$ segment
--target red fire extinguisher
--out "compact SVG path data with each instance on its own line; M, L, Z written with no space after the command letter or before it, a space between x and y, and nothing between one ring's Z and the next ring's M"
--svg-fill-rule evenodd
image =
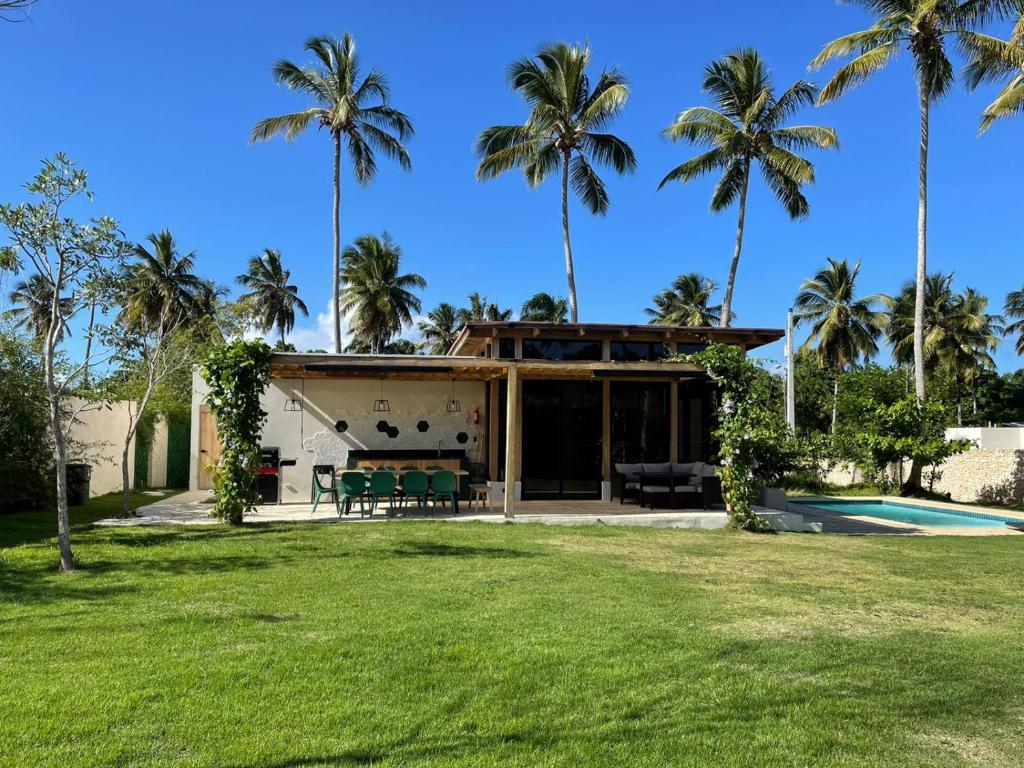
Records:
M479 407L474 407L471 416L471 423L474 425L479 425L480 415Z

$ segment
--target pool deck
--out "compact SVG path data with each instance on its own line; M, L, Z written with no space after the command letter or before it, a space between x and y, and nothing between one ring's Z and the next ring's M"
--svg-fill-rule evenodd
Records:
M1024 512L998 507L987 507L957 503L888 496L820 496L790 498L790 509L802 515L807 522L821 523L823 533L835 533L851 535L910 535L985 536L1018 535L1022 533L1007 527L949 526L939 527L916 525L865 515L838 514L813 506L814 501L845 502L887 502L933 509L990 514L1000 517L1019 519L1024 523ZM793 504L794 500L802 503Z

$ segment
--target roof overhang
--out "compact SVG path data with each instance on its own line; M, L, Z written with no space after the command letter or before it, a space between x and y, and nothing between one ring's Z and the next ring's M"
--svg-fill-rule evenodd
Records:
M728 327L729 328L646 324L556 323L523 321L470 321L463 326L449 350L449 355L476 355L481 353L490 341L500 336L534 338L572 338L598 340L637 341L691 343L708 343L719 342L737 345L750 350L781 339L784 335L783 329Z

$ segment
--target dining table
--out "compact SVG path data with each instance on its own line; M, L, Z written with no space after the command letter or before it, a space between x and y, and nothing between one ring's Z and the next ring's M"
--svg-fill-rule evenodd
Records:
M637 473L639 485L638 494L640 505L643 506L645 484L650 485L668 487L669 508L676 509L676 485L688 485L694 476L693 473L656 471L641 471ZM654 510L654 504L650 503L650 508Z

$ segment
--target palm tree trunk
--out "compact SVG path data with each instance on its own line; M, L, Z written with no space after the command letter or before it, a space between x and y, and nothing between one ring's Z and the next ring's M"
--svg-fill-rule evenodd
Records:
M919 82L921 127L919 170L919 195L918 240L914 326L914 366L915 390L917 398L922 401L926 398L924 343L924 316L925 286L927 271L927 217L928 211L927 188L929 134L929 117L930 103L925 74Z
M839 386L839 372L837 371L835 375L833 389L833 397L831 419L831 433L835 435L837 420L838 392Z
M335 353L340 354L342 350L340 309L341 275L340 203L341 193L340 169L341 161L341 140L340 133L335 133L334 162L333 234L333 264L332 287L332 314L334 326L334 339Z
M283 325L279 326L281 345L284 350L286 343L285 330Z
M737 232L734 255L732 260L725 294L721 310L720 327L729 327L731 323L732 303L736 277L742 249L745 221L746 200L749 182L750 162L748 157L746 164L743 182L740 195Z
M569 170L570 152L563 152L561 197L562 207L562 227L565 255L568 290L568 296L570 307L570 322L578 323L578 307L574 272L573 257L570 240L569 225L568 194Z

